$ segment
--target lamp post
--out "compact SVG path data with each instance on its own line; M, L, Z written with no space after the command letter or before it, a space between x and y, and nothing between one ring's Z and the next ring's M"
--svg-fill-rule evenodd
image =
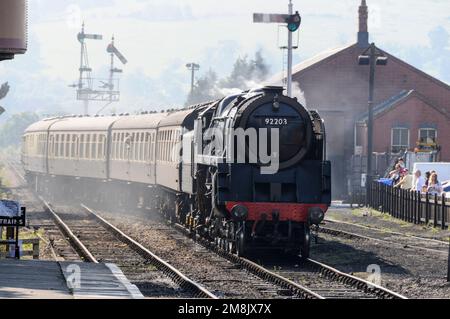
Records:
M388 59L381 51L377 49L373 42L358 58L359 65L370 65L369 78L369 96L368 105L367 144L367 165L366 188L366 206L369 201L369 195L370 187L372 180L372 164L373 142L373 106L374 100L375 78L375 70L377 65L383 66L387 65Z
M195 75L195 71L198 71L200 69L200 65L195 63L190 63L186 64L186 66L191 72L191 95L194 89L194 83Z

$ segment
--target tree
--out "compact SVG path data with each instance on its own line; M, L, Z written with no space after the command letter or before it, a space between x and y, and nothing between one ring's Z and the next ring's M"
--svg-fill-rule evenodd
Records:
M233 68L229 77L225 79L220 82L220 86L224 88L245 88L245 81L251 79L253 75L253 68L252 63L248 61L248 57L246 55L243 57L238 57L233 66Z
M210 68L207 73L198 79L195 84L193 91L189 95L186 104L189 105L210 101L216 99L220 97L220 93L217 89L217 82L218 78L216 73Z
M261 50L260 50L255 53L254 59L249 60L247 54L243 57L238 57L235 63L234 63L232 71L229 77L221 81L220 82L220 88L238 88L243 90L251 88L255 82L260 82L265 80L269 72L268 66L263 58Z
M269 68L264 59L262 55L261 49L255 53L254 61L253 59L254 72L253 77L255 80L262 81L266 80L267 77L269 72Z
M255 53L254 59L249 60L247 55L237 58L229 76L220 80L218 78L217 74L211 69L203 76L196 81L193 92L190 93L187 100L186 105L191 105L216 99L228 94L231 91L243 91L257 86L266 79L269 72L269 68L262 55L261 49Z
M24 112L12 115L0 128L0 146L5 147L15 145L19 145L24 131L28 126L35 122L39 120L39 116L35 113L29 112Z

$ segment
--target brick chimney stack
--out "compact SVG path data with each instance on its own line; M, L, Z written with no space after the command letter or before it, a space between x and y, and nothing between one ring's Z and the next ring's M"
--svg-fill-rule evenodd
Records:
M359 21L358 42L358 46L362 48L366 48L369 44L368 22L368 7L366 3L366 0L362 0L361 4L359 8Z

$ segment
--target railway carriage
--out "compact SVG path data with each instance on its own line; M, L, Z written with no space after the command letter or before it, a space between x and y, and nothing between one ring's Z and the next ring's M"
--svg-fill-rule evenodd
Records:
M209 238L222 248L243 255L249 247L262 246L293 250L304 258L308 257L310 242L309 225L321 223L331 200L330 164L326 159L325 147L326 137L324 124L318 113L307 109L296 100L283 95L283 88L267 87L245 92L180 110L131 116L65 117L44 120L30 126L24 134L22 160L28 179L37 189L55 194L78 197L130 208L155 208L173 222L180 223L202 236ZM271 164L266 162L267 155L275 155L279 163L277 170L268 174L263 171ZM242 140L235 134L239 129L245 133L255 130L256 147L251 142L246 134ZM263 144L275 140L280 144L278 150L269 145L264 157L260 151ZM244 150L243 161L239 161L239 150Z
M116 119L110 130L109 139L111 142L109 156L109 178L113 180L118 180L127 182L131 181L133 182L154 185L156 180L155 168L156 156L156 144L158 126L159 122L167 116L167 112L132 116L122 116Z
M48 150L47 154L48 168L48 174L55 176L86 177L96 179L107 179L107 166L108 162L106 157L108 129L114 123L114 119L101 117L97 118L82 117L76 118L64 118L54 122L48 129Z

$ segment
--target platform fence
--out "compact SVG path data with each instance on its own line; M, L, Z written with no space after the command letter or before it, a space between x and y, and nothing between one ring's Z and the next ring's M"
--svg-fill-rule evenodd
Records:
M427 193L422 193L419 191L414 191L393 187L386 184L375 181L371 183L367 200L368 206L391 216L411 223L418 224L432 225L434 227L444 229L448 229L450 217L450 198L446 198L445 194L440 195Z

